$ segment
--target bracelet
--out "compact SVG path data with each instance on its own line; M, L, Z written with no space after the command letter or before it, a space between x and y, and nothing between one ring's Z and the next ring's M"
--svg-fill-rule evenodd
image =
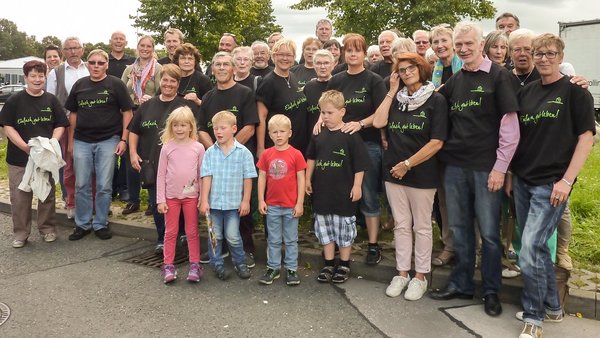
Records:
M571 189L572 187L572 183L571 183L564 178L561 178L561 182L562 181L567 184Z
M393 99L393 96L388 93L386 93L386 96L392 99Z
M123 142L127 144L127 141L124 139L120 139L120 142Z

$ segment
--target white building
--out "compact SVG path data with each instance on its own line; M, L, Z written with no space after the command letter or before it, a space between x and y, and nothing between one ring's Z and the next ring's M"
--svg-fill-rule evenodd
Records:
M33 56L29 56L10 60L0 61L0 84L24 84L23 73L22 67L25 63L32 60L36 60L44 62L44 59L38 57Z

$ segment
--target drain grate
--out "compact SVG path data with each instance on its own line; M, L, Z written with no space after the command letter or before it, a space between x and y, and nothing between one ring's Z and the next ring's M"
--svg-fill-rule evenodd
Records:
M149 251L141 254L136 255L132 257L124 259L125 262L128 262L142 265L157 268L161 268L163 264L163 255L156 255L153 251ZM188 255L187 250L177 248L174 260L174 264L176 265L184 263L188 261Z
M4 324L8 319L10 315L10 308L5 304L0 302L0 325Z

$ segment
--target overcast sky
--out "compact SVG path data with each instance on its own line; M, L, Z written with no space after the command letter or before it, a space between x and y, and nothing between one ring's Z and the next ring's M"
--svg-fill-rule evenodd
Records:
M126 33L130 47L135 47L136 31L132 26L133 22L128 15L135 15L139 4L138 0L124 0L84 1L78 2L71 0L28 0L22 3L18 1L3 1L0 17L8 19L16 23L19 30L36 37L40 41L44 36L53 35L63 39L71 35L79 36L83 42L107 42L113 30L121 30ZM537 32L547 32L558 33L558 21L566 22L596 19L600 17L600 1L584 0L495 0L497 14L504 12L512 12L520 18L522 27L529 28ZM313 9L309 11L294 11L288 8L297 0L273 0L274 14L279 25L283 26L283 34L300 43L306 37L314 34L314 26L318 19L326 17L326 11L322 9ZM484 20L481 25L486 33L494 28L494 20Z

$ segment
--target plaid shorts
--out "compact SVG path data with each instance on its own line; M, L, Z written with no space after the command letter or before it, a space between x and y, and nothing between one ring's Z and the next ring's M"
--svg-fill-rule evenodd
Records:
M315 214L315 233L321 245L325 245L333 242L337 243L339 247L348 247L352 245L357 234L356 223L356 217L352 216L348 217L331 214L323 215L319 214Z

